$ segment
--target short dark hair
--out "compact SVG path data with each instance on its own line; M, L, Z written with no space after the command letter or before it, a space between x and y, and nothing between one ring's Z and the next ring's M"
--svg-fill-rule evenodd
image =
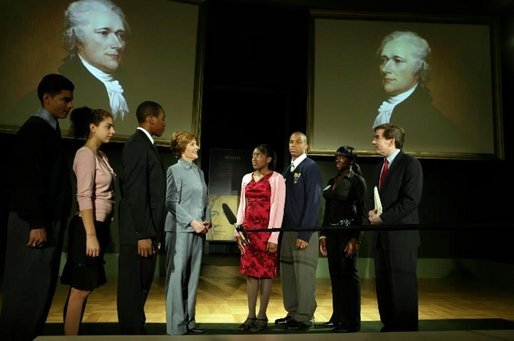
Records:
M395 147L400 150L403 146L405 138L405 133L404 129L399 126L393 124L385 123L387 124L382 124L374 128L374 131L377 131L378 129L382 129L384 130L383 135L385 139L389 140L393 138L395 139Z
M58 74L46 74L41 80L38 86L37 91L38 97L41 103L43 103L43 98L44 94L49 94L52 96L59 94L62 90L68 90L73 91L75 87L72 81L62 75Z
M163 109L161 105L155 102L151 101L145 101L140 104L139 105L136 110L136 116L139 124L146 122L145 121L148 116L152 116L157 117L162 110L163 112Z

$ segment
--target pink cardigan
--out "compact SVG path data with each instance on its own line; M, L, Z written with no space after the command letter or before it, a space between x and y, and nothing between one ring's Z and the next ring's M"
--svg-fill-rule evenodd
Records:
M280 228L282 224L284 210L286 189L285 184L285 180L281 174L274 171L269 180L271 188L271 196L270 201L271 205L270 210L270 216L268 228ZM241 225L244 220L246 204L245 191L246 186L252 179L253 172L244 175L242 179L240 201L237 216L237 225ZM272 232L268 240L270 242L278 244L279 232ZM236 231L234 231L234 236L238 236L240 234Z
M95 220L100 221L104 221L110 217L114 206L114 190L115 174L109 163L105 154L99 150L97 155L89 147L83 146L76 152L73 165L73 169L75 173L77 182L77 198L79 210L93 209Z

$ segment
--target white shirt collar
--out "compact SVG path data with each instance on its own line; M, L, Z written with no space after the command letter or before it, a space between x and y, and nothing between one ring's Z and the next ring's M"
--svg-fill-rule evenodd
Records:
M141 127L137 127L137 129L138 129L145 133L146 137L147 136L153 145L155 142L153 138L150 133L143 128Z
M305 153L297 157L294 161L292 159L291 164L293 165L293 169L292 170L296 169L301 162L307 158L307 156Z

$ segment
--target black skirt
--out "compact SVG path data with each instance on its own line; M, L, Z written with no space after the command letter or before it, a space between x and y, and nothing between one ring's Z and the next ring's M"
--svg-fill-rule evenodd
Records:
M100 247L100 255L97 257L90 257L86 255L86 235L83 223L82 218L76 215L72 219L68 227L68 239L67 260L61 276L61 283L69 285L74 288L82 290L92 290L106 283L106 277L104 265L104 255L106 247L110 244L110 222L105 222L95 221L95 226L96 234Z

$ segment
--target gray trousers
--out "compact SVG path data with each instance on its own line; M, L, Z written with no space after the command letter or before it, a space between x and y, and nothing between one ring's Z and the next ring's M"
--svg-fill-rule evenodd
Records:
M166 330L168 334L185 334L188 329L192 329L196 326L195 317L196 295L201 267L203 248L203 236L195 233L187 232L166 232L166 284L165 288L166 298Z
M316 232L311 235L308 247L302 250L296 249L297 232L282 232L282 237L280 249L280 273L283 295L283 299L284 307L289 316L300 322L307 322L313 319L317 305L315 297L316 285L316 272L319 254L319 246L318 233Z

